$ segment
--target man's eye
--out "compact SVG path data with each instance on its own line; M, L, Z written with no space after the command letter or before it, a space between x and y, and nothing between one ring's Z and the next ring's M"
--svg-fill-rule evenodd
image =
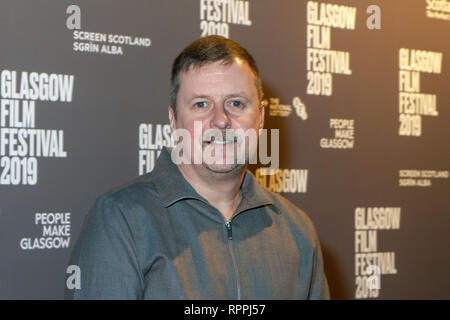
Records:
M238 100L235 100L231 101L231 106L236 107L240 107L242 106L242 102Z
M195 103L195 106L199 108L205 108L207 106L206 102L202 101Z

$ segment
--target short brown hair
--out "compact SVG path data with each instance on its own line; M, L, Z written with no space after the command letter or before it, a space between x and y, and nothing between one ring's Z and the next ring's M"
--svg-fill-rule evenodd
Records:
M255 84L257 88L258 96L261 101L263 94L262 85L258 69L254 59L250 53L238 43L229 39L219 36L214 35L197 39L186 47L175 59L172 67L171 78L170 103L175 112L176 111L177 99L180 83L180 73L188 71L191 66L200 67L208 63L219 61L223 61L224 64L231 64L235 58L240 58L248 63L255 76Z

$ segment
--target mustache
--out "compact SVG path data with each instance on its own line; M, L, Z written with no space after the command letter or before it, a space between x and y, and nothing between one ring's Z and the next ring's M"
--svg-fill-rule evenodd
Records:
M234 132L233 130L225 130L225 131L218 129L207 129L203 134L201 138L201 142L204 143L208 143L216 141L218 142L227 143L235 142L240 143L243 141L242 137Z

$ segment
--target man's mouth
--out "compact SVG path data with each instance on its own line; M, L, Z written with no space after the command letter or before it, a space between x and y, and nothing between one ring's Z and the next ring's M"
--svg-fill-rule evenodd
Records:
M235 137L231 139L227 139L219 140L214 138L216 137L213 137L209 140L203 140L203 143L205 143L217 145L222 145L231 144L237 142L237 137Z
M236 141L216 141L215 140L207 142L207 143L211 144L222 145L234 143Z

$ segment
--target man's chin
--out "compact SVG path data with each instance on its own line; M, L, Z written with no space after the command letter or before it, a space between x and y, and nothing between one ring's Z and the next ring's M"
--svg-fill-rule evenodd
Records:
M203 163L204 167L210 171L216 173L233 173L242 170L245 165L243 164L239 164L235 163L231 164L219 164L215 163L211 164Z

